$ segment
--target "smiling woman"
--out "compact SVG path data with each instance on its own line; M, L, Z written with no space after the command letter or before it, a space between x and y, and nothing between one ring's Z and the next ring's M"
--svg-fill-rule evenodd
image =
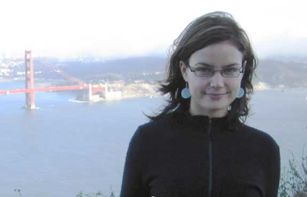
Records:
M186 63L180 62L181 72L184 79L189 86L189 89L191 93L190 110L191 115L206 115L210 117L224 117L227 113L228 108L235 99L239 92L244 69L245 65L242 65L243 54L239 51L235 45L228 41L226 41L219 43L210 45L193 53L189 60L192 63ZM193 70L190 65L194 65Z
M202 16L191 22L174 42L174 50L170 58L168 68L168 77L161 87L161 93L170 95L168 103L161 113L152 117L150 122L139 127L131 140L127 154L124 172L121 195L123 197L147 196L164 197L203 196L214 197L212 196L273 197L277 196L280 174L280 158L279 147L272 137L264 132L248 126L244 124L249 111L248 102L253 91L252 78L257 62L248 38L245 32L236 22L230 14L222 12L214 12Z

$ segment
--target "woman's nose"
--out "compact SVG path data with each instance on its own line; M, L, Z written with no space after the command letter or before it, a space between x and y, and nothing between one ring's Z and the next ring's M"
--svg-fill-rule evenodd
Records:
M210 86L211 85L213 87L223 87L224 85L224 78L221 74L221 72L215 72L211 78Z

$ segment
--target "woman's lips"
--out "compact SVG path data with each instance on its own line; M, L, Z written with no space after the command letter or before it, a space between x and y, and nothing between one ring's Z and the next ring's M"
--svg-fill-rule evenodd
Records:
M227 94L225 93L207 93L208 96L213 99L219 99L223 97L223 96Z

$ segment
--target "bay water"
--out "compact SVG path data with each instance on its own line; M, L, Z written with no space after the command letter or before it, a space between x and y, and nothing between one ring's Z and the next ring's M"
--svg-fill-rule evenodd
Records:
M25 94L0 95L0 188L0 196L13 197L19 196L17 189L25 197L52 197L57 196L74 197L81 192L89 194L100 191L107 197L113 190L115 195L119 196L126 153L130 140L138 126L148 121L144 114L150 114L163 105L164 97L125 99L127 100L89 103L75 101L73 95L56 92L36 92L36 102L39 109L35 110L26 110L22 108L25 102ZM256 91L251 102L252 114L246 123L270 134L280 146L282 167L287 166L288 160L292 158L292 153L298 160L302 155L303 148L307 143L307 88L296 88L296 89ZM20 82L0 82L0 90L24 88L24 84Z

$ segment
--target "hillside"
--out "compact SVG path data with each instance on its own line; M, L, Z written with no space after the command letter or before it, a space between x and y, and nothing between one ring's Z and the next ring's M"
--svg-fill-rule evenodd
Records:
M55 59L49 59L48 61L59 68L72 76L79 78L87 82L95 83L99 82L123 80L127 83L132 83L136 81L141 81L153 83L155 81L164 79L166 75L165 71L167 63L167 59L164 57L157 57L149 56L147 57L135 57L106 61L58 61ZM259 64L256 71L256 76L253 81L257 83L261 82L267 86L272 88L283 87L287 88L292 87L307 87L307 63L295 62L291 59L287 61L284 57L282 60L268 59L263 59L259 60ZM36 71L35 78L42 79L63 79L63 77L54 71L46 67L39 60L34 60L34 70ZM22 77L21 75L17 76L17 72L24 72L24 64L20 64L10 68L14 71L6 78L11 78Z
M274 88L279 87L307 87L307 63L286 62L274 60L266 59L264 60L260 60L259 63L257 70L256 68L256 73L255 82L263 82Z

